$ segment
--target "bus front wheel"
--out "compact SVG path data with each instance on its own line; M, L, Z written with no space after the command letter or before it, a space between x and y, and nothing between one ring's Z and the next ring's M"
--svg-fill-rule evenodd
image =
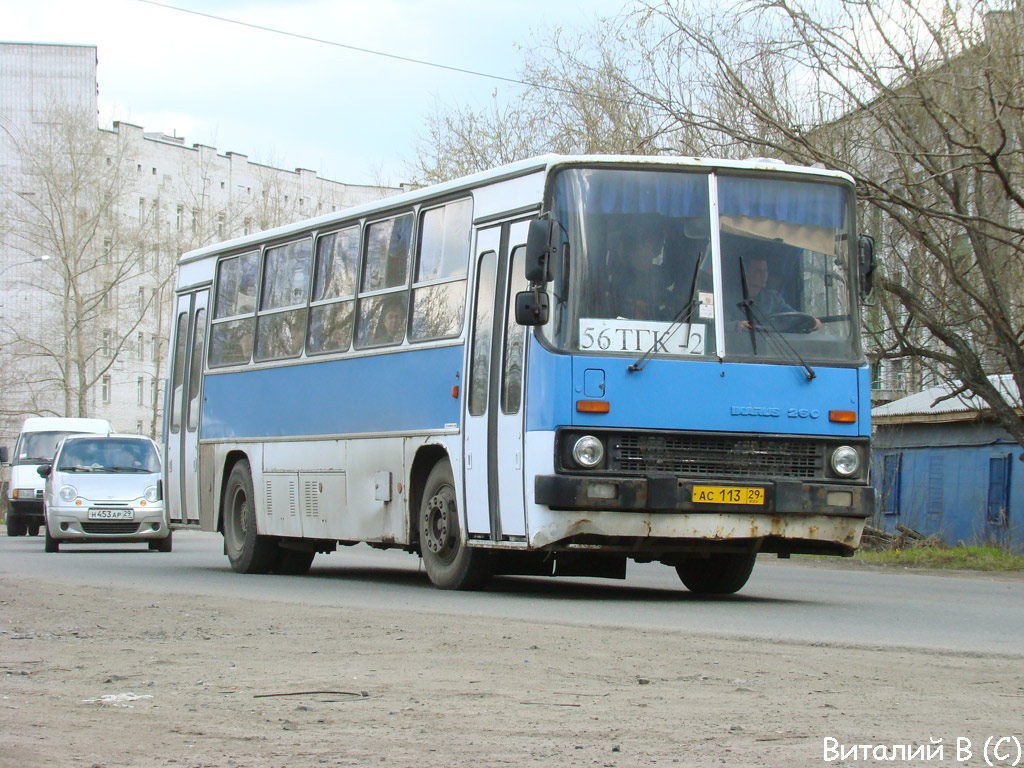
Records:
M752 553L721 553L703 557L687 558L675 566L680 579L690 591L699 594L731 594L740 590L748 581L755 563L756 555Z
M224 497L224 515L223 530L226 552L233 570L239 573L268 573L275 564L278 553L277 542L271 537L258 534L252 476L247 462L241 461L234 465L225 486Z
M452 469L446 460L435 465L428 476L422 496L419 515L419 534L420 548L426 572L432 583L442 589L468 590L481 588L491 576L485 551L467 547L461 536L460 519Z

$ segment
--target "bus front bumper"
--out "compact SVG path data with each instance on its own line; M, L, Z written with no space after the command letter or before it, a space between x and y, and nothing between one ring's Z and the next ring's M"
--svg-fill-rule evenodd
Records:
M792 481L736 482L701 479L546 475L535 478L535 502L548 508L529 540L532 547L568 548L593 544L647 554L656 559L674 551L707 551L707 546L734 547L747 551L801 554L851 555L859 545L864 526L874 507L873 487ZM718 498L762 499L761 503L717 503L693 500L709 498L708 489L726 490ZM760 489L761 493L743 494L749 489Z
M580 510L663 513L723 513L750 512L769 515L818 515L865 518L872 514L874 506L874 490L871 486L788 481L742 482L667 477L651 478L563 475L541 475L535 481L535 502L555 510ZM745 503L750 499L759 499L759 503Z

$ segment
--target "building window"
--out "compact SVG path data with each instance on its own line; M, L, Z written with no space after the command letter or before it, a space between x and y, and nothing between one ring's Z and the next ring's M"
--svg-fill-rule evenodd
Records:
M140 222L144 221L145 217L145 198L140 197L139 202L139 220Z
M112 248L112 240L109 238L105 238L103 244L102 263L109 264L111 260Z
M145 390L144 385L144 377L137 377L137 405L144 405L144 394Z
M143 360L145 355L144 333L140 332L137 337L138 344L137 348L138 354L138 359Z
M102 331L101 342L101 347L100 351L103 356L110 356L111 338L111 332L108 328Z
M106 404L111 403L111 391L112 387L111 382L111 377L108 375L104 375L101 380L101 401Z
M223 212L218 215L218 237L222 239L224 238L225 222L226 218Z
M142 433L143 435L143 422L141 421L137 421L137 434L141 435Z
M157 334L153 334L151 338L151 354L153 362L157 362L159 357L159 339Z
M183 221L184 205L178 205L176 209L176 229L179 233L182 229Z

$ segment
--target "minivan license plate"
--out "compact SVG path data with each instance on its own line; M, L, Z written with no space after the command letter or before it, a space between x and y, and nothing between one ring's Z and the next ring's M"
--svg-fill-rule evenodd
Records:
M88 519L93 520L133 520L134 516L134 511L130 509L90 509L88 513Z

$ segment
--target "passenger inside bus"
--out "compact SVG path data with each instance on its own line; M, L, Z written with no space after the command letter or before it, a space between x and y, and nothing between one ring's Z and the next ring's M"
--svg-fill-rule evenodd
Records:
M403 299L404 295L390 297L384 301L374 331L372 341L373 345L395 344L400 343L405 337L405 303Z
M740 266L737 276L737 283L730 292L733 297L733 301L727 301L727 316L734 329L740 331L749 331L755 326L769 321L771 317L784 313L799 312L791 306L777 289L769 285L772 275L769 258L762 252L747 250L739 259ZM816 331L822 326L821 319L813 318L814 324L807 331ZM744 293L744 281L746 288Z

